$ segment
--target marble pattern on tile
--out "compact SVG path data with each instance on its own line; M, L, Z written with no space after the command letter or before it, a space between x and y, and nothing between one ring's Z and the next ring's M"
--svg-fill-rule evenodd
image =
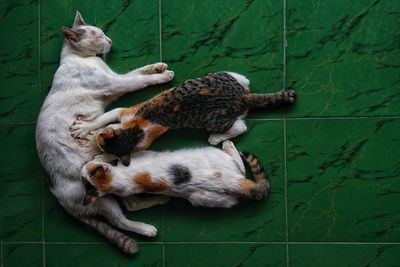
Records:
M166 244L165 249L166 257L165 262L165 266L170 267L179 267L226 266L238 266L244 267L265 266L286 266L286 260L285 245L253 244Z
M400 1L360 0L323 1L309 0L300 1L287 0L287 85L293 84L299 94L299 101L295 108L290 112L290 116L345 116L400 115L400 78L399 74L400 48L399 44L400 36L398 29L400 22Z
M34 125L0 125L0 159L1 163L0 174L2 178L2 185L0 188L0 200L1 206L0 219L1 223L0 234L2 241L40 241L42 234L42 187L45 176L40 167L40 163L36 154L34 136Z
M117 266L121 267L128 266L159 267L163 266L162 257L162 245L158 244L142 244L138 253L133 256L124 255L121 251L109 244L46 244L46 266L52 267L55 266L61 267L78 266Z
M3 244L2 249L3 249L2 256L2 267L17 267L21 266L38 267L43 267L43 244Z
M177 199L172 200L166 207L165 214L165 241L229 241L284 241L285 232L284 223L284 181L283 166L284 162L283 157L283 123L279 121L248 121L248 132L243 136L236 138L236 144L239 150L247 151L254 154L259 158L270 177L271 191L270 197L260 202L252 201L243 201L236 206L230 209L194 208L187 200Z
M234 1L215 0L193 1L165 0L162 5L163 60L169 64L176 74L174 84L180 83L184 80L199 77L209 72L222 71L232 71L240 73L249 78L251 82L251 90L255 92L272 92L282 89L282 57L283 5L281 1L266 0ZM272 112L268 113L251 114L258 117L274 116L280 116L280 113Z
M19 1L0 1L0 31L1 41L0 64L0 78L1 82L0 99L0 121L13 123L22 122L32 122L36 120L37 113L39 105L38 70L38 24L37 1L17 0Z
M347 244L339 245L332 244L318 245L307 244L305 245L290 245L290 266L297 266L314 267L322 266L326 267L347 266L368 266L372 267L389 266L399 266L400 260L400 245L383 245L378 244L374 245L364 244L351 245Z
M400 191L400 170L399 166L400 150L399 151L400 140L396 134L400 131L400 119L380 119L376 118L360 120L304 120L287 122L287 140L288 201L289 241L331 241L400 242L400 207L398 203Z

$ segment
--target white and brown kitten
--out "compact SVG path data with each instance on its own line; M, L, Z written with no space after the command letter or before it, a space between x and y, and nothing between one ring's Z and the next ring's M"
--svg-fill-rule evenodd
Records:
M211 147L178 150L171 152L142 151L131 154L132 163L127 167L120 163L116 166L96 160L91 161L84 165L81 175L86 183L86 194L83 200L83 205L93 204L100 200L106 195L111 193L121 196L127 196L132 194L145 193L157 194L188 199L195 206L229 208L238 203L238 198L243 198L259 200L263 199L268 195L269 184L261 163L252 155L248 153L239 154L234 145L231 141L224 141L222 150ZM255 177L255 182L246 178L244 165L241 156L247 161ZM156 197L154 204L158 204L160 199ZM148 201L146 207L150 206Z
M153 226L128 220L123 213L117 202L111 195L100 199L93 205L86 207L82 206L82 199L84 195L85 189L80 176L82 166L100 152L92 138L75 138L70 135L69 127L78 119L93 119L104 113L104 109L109 103L125 93L141 89L147 86L168 82L172 79L175 74L167 69L167 65L163 63L157 63L140 68L123 75L117 74L110 69L98 55L108 53L111 47L111 39L105 35L101 29L86 24L78 11L72 28L63 28L65 39L61 54L60 65L54 77L52 87L41 109L36 128L36 140L38 153L42 164L49 175L50 190L69 214L95 229L128 254L134 254L137 250L137 244L126 235L114 229L107 223L93 216L101 215L110 223L121 229L135 232L148 236L156 236L156 230ZM124 202L129 204L128 198Z

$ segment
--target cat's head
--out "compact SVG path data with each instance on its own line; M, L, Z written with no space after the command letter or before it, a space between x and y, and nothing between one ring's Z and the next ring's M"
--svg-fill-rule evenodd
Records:
M77 53L82 56L94 56L100 54L105 54L109 52L111 48L112 40L104 34L104 33L100 28L86 24L83 19L79 11L77 11L74 22L72 28L63 27L62 30L66 41L73 50Z
M85 187L85 191L84 196L82 201L82 205L85 206L92 204L99 198L112 191L112 183L113 177L111 171L112 165L103 162L91 161L86 164L82 167L81 174L81 178L83 183Z
M100 149L105 152L117 156L124 166L128 166L130 163L130 156L131 152L135 149L138 143L143 140L144 136L144 131L138 126L130 128L122 130L122 129L115 130L110 127L102 131L97 137L97 143Z

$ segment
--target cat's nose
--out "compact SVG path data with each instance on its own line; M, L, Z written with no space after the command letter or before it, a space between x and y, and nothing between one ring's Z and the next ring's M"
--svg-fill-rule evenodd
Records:
M112 44L112 40L108 37L106 37L106 41L110 44Z

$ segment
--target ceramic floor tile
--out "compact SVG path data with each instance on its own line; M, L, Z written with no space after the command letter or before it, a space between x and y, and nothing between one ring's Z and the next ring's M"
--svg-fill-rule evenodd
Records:
M1 226L0 230L1 238L5 241L40 241L42 234L42 185L45 178L44 174L41 170L39 161L36 154L34 135L35 125L0 125L0 160L2 163L0 170L0 175L2 178L2 185L0 191L0 201L2 204L0 215Z
M1 44L0 63L0 79L1 83L0 98L0 121L5 122L35 122L39 106L38 71L38 10L36 1L19 0L17 1L0 1L0 36L2 36Z
M43 267L43 244L3 244L3 248L2 261L4 267L17 267L21 266L38 267Z
M142 244L138 253L133 256L127 256L109 244L99 245L72 245L68 244L64 245L56 245L46 244L46 266L51 267L57 266L58 267L67 266L65 267L74 266L118 266L122 267L126 266L161 267L162 266L162 245L148 244Z
M165 255L166 257L165 266L170 267L181 267L212 266L219 266L223 267L234 266L239 266L243 267L247 266L251 267L260 266L286 266L286 262L285 245L246 244L169 244L165 246Z
M186 200L173 200L166 206L165 217L165 240L170 241L284 241L285 232L284 223L284 183L283 166L284 162L283 157L283 123L280 121L248 121L248 131L245 136L238 137L236 144L239 150L248 151L256 155L260 160L269 174L271 186L271 194L269 198L261 202L249 202L244 201L237 206L230 209L217 209L195 208Z
M91 3L89 2L83 3L80 1L45 1L41 3L42 16L41 21L42 58L41 62L42 70L43 98L47 93L51 86L53 76L59 64L59 57L61 50L63 38L59 25L71 26L75 15L75 12L78 8L87 23L101 27L104 31L113 41L112 49L107 58L107 64L116 71L121 73L125 73L144 65L154 63L160 61L159 42L159 38L158 1L119 1ZM161 90L158 88L152 88L131 94L115 104L113 106L129 106L149 98Z
M398 93L400 88L399 69L400 51L398 30L400 5L399 1L359 0L323 1L307 0L303 1L287 0L287 73L288 79L287 84L294 84L299 94L298 106L289 114L293 116L341 116L400 115L400 97Z
M400 260L400 245L290 245L290 266L294 266L317 267L322 266L326 267L343 266L369 266L373 267L390 266L399 266Z
M289 241L367 241L371 242L386 241L400 242L400 208L398 201L400 186L399 152L400 139L394 133L400 132L400 120L371 119L355 120L348 120L287 121L288 151L288 199Z
M270 0L232 1L215 0L195 1L164 0L162 5L163 58L177 74L173 84L180 83L184 80L199 77L210 72L227 70L241 73L249 78L251 82L251 90L255 92L271 92L280 90L282 86L282 58L283 2ZM256 114L265 118L269 113ZM279 112L273 112L272 116L281 116Z

